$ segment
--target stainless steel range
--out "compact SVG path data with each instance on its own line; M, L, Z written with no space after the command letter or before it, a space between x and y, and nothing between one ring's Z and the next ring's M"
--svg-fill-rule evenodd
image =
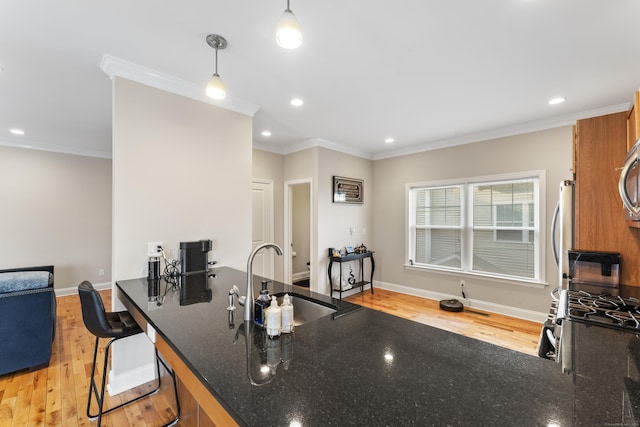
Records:
M573 321L581 322L619 329L624 329L636 332L640 332L640 300L632 297L624 298L620 296L615 296L604 294L594 294L582 290L576 291L569 290L566 294L566 312L565 317Z
M548 318L544 325L539 339L538 356L562 362L564 347L561 342L566 339L567 333L563 333L562 325L565 320L574 321L636 332L640 332L640 299L619 296L619 277L620 257L619 253L568 250L566 254L569 272L564 278L569 280L564 289L557 287L552 294L553 300Z

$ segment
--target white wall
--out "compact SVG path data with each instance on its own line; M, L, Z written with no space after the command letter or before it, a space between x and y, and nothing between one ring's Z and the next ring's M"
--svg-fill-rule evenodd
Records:
M356 246L363 243L371 250L378 250L373 243L374 230L373 221L373 211L376 201L374 194L379 191L374 185L374 176L373 161L323 148L318 148L318 173L316 197L317 207L317 225L318 235L316 246L318 250L315 260L318 281L317 288L318 292L326 293L330 291L326 272L328 267L328 247L340 248L347 245ZM347 204L333 203L333 175L364 180L364 204ZM353 272L357 275L359 271L357 262L352 262ZM365 262L365 278L369 276L368 263ZM346 263L343 275L349 271ZM350 234L350 227L354 228L354 235ZM376 253L376 266L378 261Z
M363 244L375 251L376 267L375 280L379 285L423 296L446 295L461 298L458 280L464 278L467 296L473 305L518 316L533 318L548 311L549 291L557 285L557 268L549 249L551 220L557 199L559 181L571 178L572 135L569 127L555 129L382 160L374 162L319 147L312 148L284 156L284 165L272 158L270 163L260 162L265 174L271 168L284 168L283 181L306 179L312 180L312 255L312 290L328 293L327 274L327 248ZM528 171L544 169L546 178L545 223L545 279L549 286L535 287L457 274L446 274L405 268L405 187L407 183ZM333 174L365 180L363 205L343 205L332 203L331 178ZM352 225L355 231L352 237L348 230ZM276 225L280 217L276 213ZM505 307L514 309L504 312Z
M254 176L267 178L280 177L277 169L283 167L284 171L282 178L284 183L301 181L310 182L311 212L311 227L309 260L311 264L311 290L328 294L329 290L327 275L329 247L356 246L363 243L372 249L373 225L373 162L362 158L319 147L315 147L283 156L283 164L272 157L279 155L259 153L254 149ZM332 179L333 175L355 178L364 180L364 203L360 205L333 203L332 190ZM282 221L282 217L276 212L276 224ZM359 271L357 263L352 263L356 275ZM368 275L370 270L367 262L364 273ZM283 238L276 230L276 241ZM355 233L351 236L349 228L354 227ZM345 264L345 273L349 269ZM334 267L334 273L339 271Z
M162 241L169 255L178 256L179 242L203 239L213 239L213 250L210 254L210 260L217 260L222 265L244 269L247 257L251 251L251 169L252 119L246 116L116 77L113 84L113 278L117 280L146 276L147 270L147 242ZM137 372L150 360L138 355L142 341L122 344L114 354L110 386L117 391L131 372ZM114 298L114 308L120 308Z
M111 160L27 149L0 146L0 198L2 205L0 212L0 268L12 268L54 264L56 289L75 289L81 281L88 280L95 284L111 282ZM104 276L99 276L99 270L104 270Z
M113 250L115 280L146 276L147 258L147 242L162 241L168 253L177 254L179 242L212 238L214 245L209 259L238 268L244 268L250 250L251 198L251 118L246 116L126 80L117 78L115 82L114 105L113 166L114 193Z
M552 214L558 198L559 181L571 178L572 135L570 126L549 130L400 157L376 161L373 168L374 230L374 248L376 252L376 278L384 283L403 286L413 293L435 292L460 297L459 279L465 279L466 296L473 301L482 301L494 304L544 313L548 311L551 289L557 285L557 268L552 257L549 238ZM407 183L490 175L535 170L546 170L546 227L543 231L546 240L545 257L547 288L533 287L470 276L421 271L404 267L406 224L405 187Z

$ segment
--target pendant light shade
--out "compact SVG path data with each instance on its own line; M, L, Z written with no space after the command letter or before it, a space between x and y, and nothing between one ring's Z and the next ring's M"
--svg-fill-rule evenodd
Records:
M213 48L215 49L215 69L214 73L208 81L206 88L206 94L213 99L224 99L226 95L226 90L223 82L218 73L218 51L227 47L227 42L224 37L214 34L209 34L206 38L207 43Z
M295 17L289 7L289 1L287 1L287 9L285 10L278 23L276 35L276 40L279 46L288 49L294 49L300 46L302 42L302 38L301 29Z
M226 91L225 86L222 80L216 72L208 81L206 88L206 94L210 97L216 99L224 99L226 95Z

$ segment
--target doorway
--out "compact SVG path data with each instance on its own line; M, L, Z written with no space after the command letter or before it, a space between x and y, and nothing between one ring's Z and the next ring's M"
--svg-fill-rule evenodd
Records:
M285 282L307 287L311 286L313 281L312 244L312 214L311 179L291 181L285 182Z
M269 180L260 180L254 179L252 183L252 250L256 248L260 244L273 242L273 182ZM273 251L261 251L254 257L253 270L253 274L274 280L274 260Z

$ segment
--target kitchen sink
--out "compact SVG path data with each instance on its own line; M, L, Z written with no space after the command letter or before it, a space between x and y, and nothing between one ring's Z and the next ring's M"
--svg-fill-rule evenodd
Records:
M294 310L294 322L295 326L299 326L337 312L338 307L329 303L314 299L310 297L298 294L294 292L289 294ZM275 294L277 298L279 306L282 304L284 293L279 293Z

